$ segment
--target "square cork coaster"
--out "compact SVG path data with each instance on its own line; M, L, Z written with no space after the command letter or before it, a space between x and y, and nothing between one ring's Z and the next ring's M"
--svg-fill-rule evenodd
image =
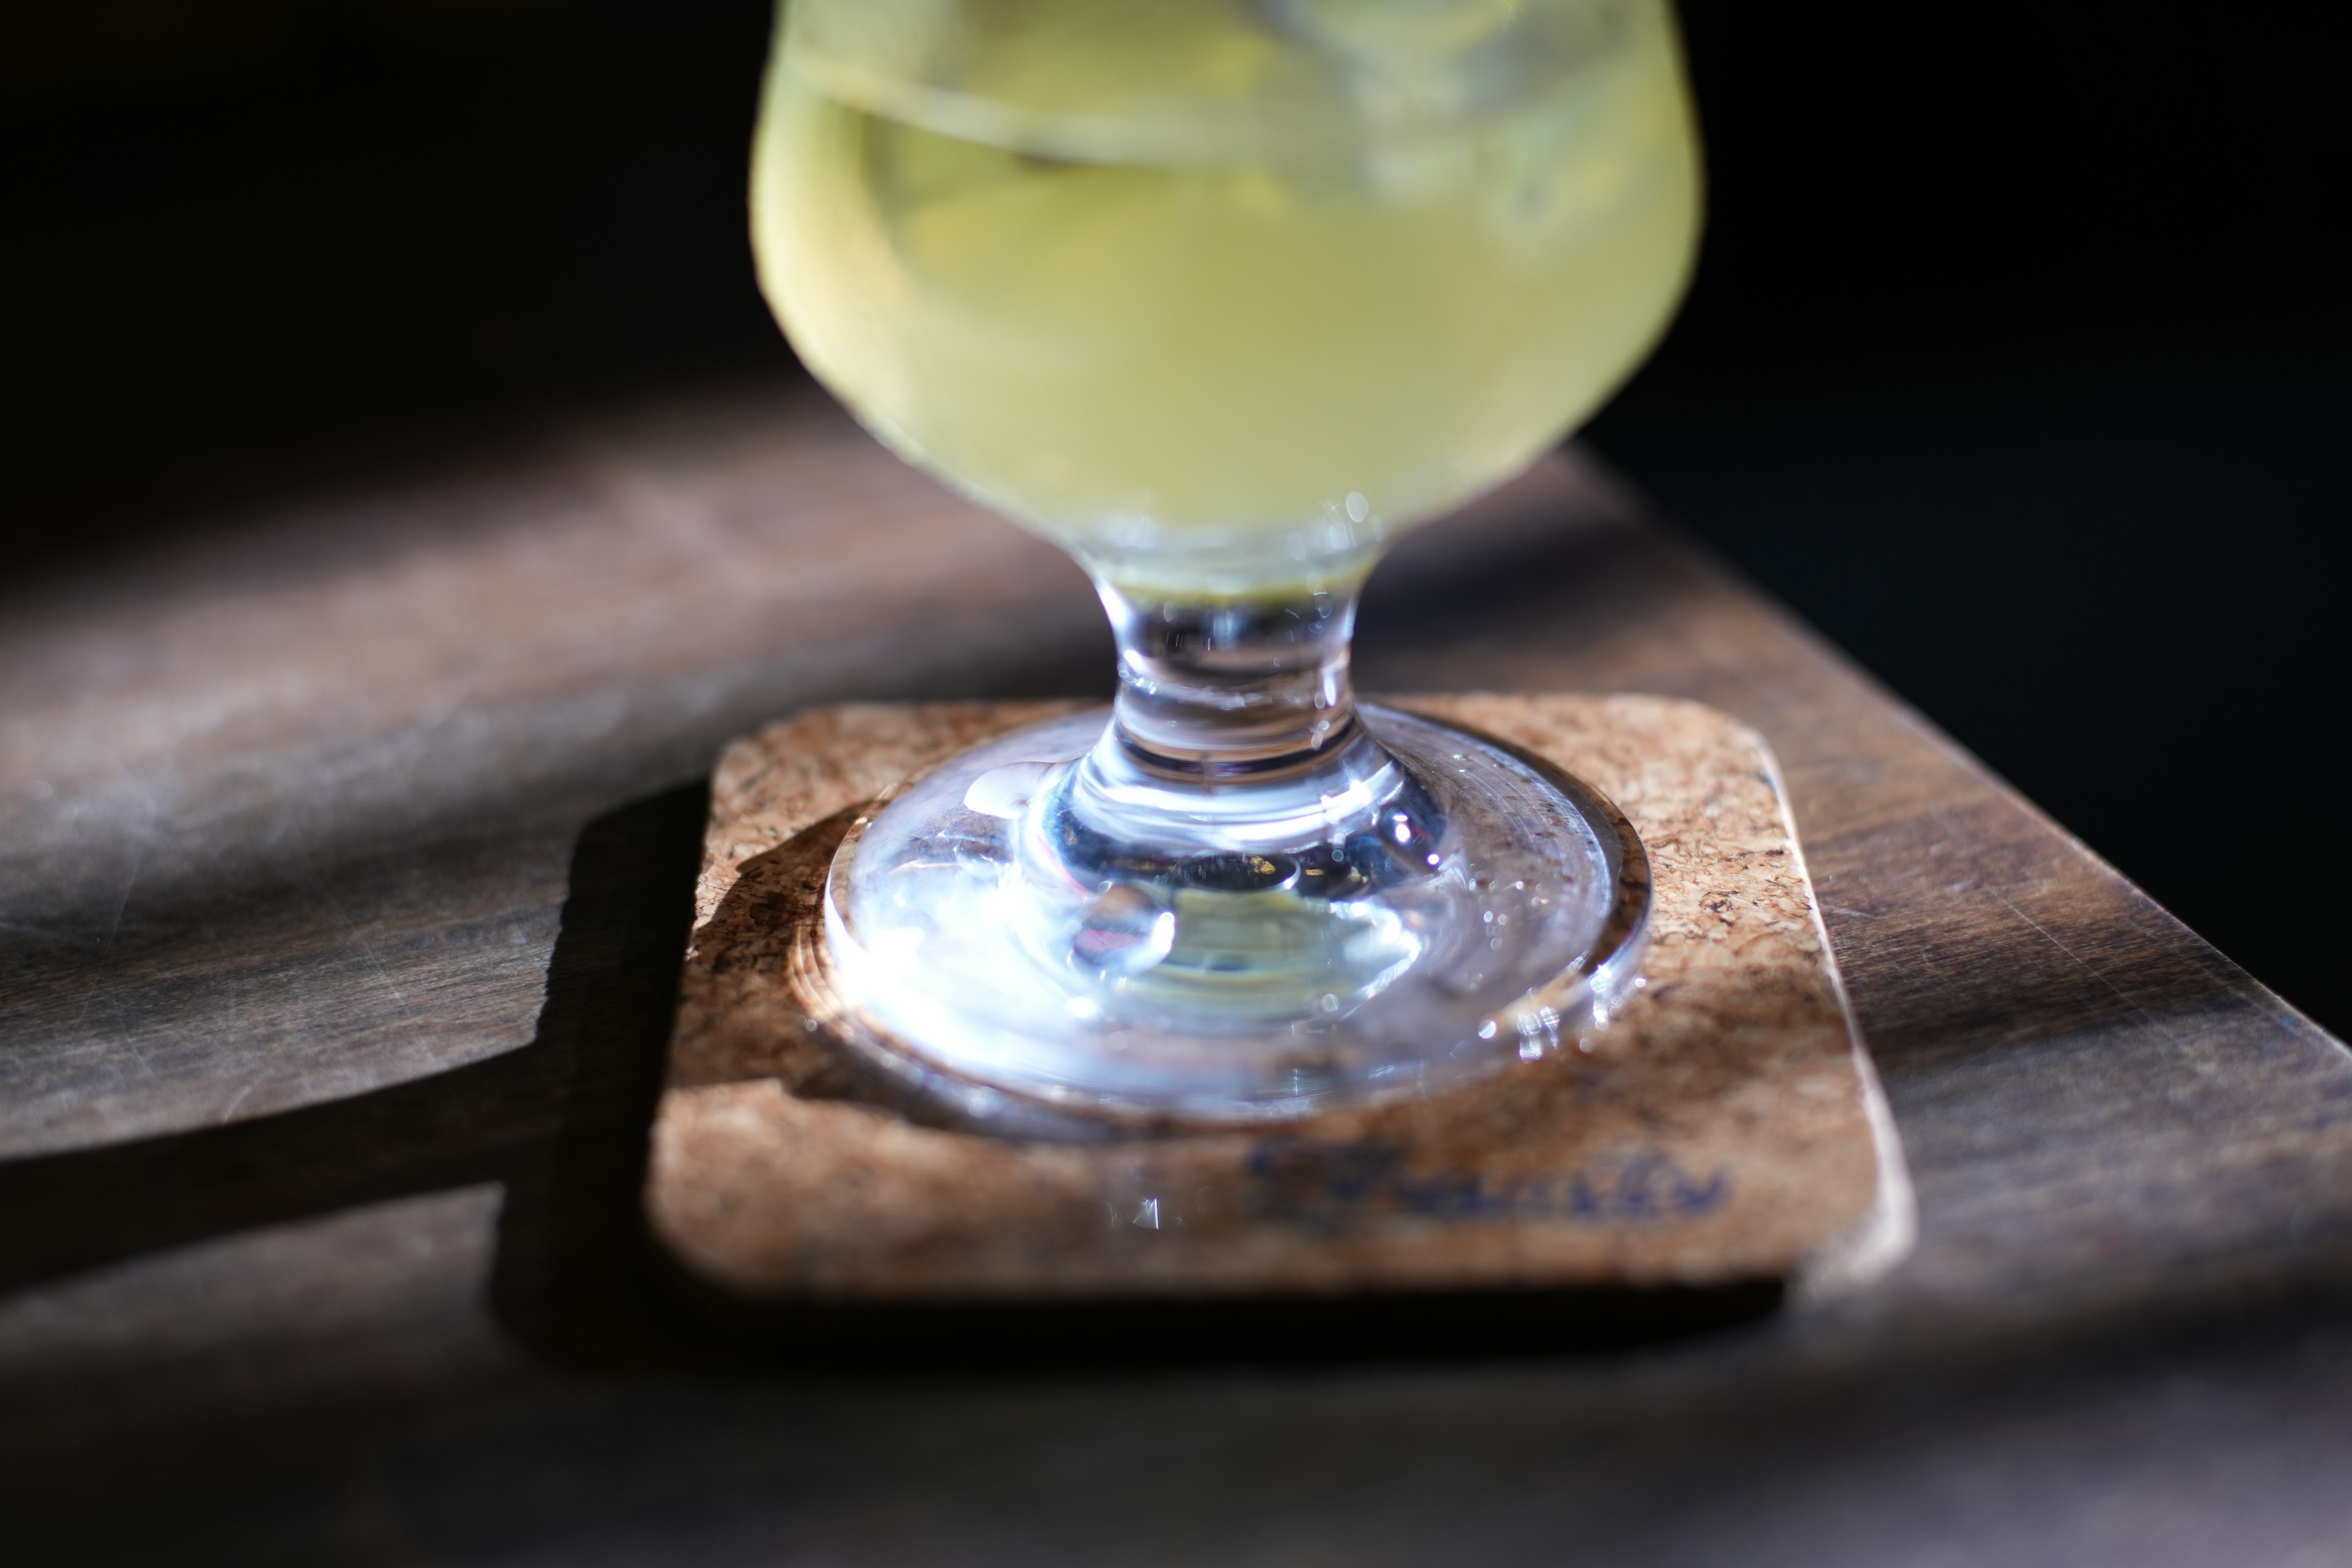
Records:
M1607 1029L1431 1096L1281 1126L1085 1143L1018 1140L926 1123L826 1032L801 988L829 858L860 806L903 777L992 733L1076 708L1071 703L845 705L804 712L730 745L717 769L692 939L648 1165L646 1207L656 1239L700 1284L745 1300L810 1305L1052 1302L1742 1285L1765 1280L1816 1295L1868 1281L1907 1253L1913 1231L1909 1178L1873 1071L1849 1016L1772 759L1759 735L1712 708L1656 697L1462 695L1395 703L1533 751L1612 797L1642 835L1655 881L1643 985Z

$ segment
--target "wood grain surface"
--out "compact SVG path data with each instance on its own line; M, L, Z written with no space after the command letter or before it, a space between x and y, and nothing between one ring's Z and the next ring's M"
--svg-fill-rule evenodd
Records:
M1364 608L1358 677L1370 690L1645 690L1701 700L1756 727L1778 752L1836 952L1911 1159L1920 1209L1916 1257L1870 1290L1654 1343L1658 1316L1574 1335L1500 1299L1439 1323L1329 1311L1274 1325L1181 1316L1009 1321L969 1313L827 1317L782 1359L677 1297L650 1258L635 1206L692 894L708 771L723 739L815 702L1099 693L1108 648L1084 583L1059 557L905 470L809 394L754 389L487 438L475 458L215 518L135 557L16 588L0 609L0 1533L9 1562L1234 1562L2312 1563L2352 1557L2352 1058L1814 637L1687 546L1573 453L1402 544ZM2118 759L2118 766L2231 765L2221 725L2212 758ZM2259 823L2193 823L2275 855Z

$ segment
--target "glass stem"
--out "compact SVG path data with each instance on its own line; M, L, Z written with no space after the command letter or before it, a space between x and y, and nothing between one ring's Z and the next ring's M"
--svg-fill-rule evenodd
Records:
M1350 678L1350 645L1360 577L1330 587L1257 599L1179 599L1097 578L1097 586L1118 643L1119 680L1114 731L1129 762L1150 774L1198 784L1268 780L1308 770L1335 757L1360 734Z

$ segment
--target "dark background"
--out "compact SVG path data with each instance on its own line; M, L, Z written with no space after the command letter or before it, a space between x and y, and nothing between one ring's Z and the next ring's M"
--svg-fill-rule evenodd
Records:
M2352 985L2336 919L2352 864L2333 742L2352 688L2339 605L2347 584L2347 254L2336 237L2351 144L2315 21L2293 9L2057 3L1958 8L1685 0L1682 10L1710 154L1710 233L1694 296L1664 350L1587 434L1621 469L2205 934L2340 1034L2352 1030ZM751 285L740 190L769 10L762 0L50 0L0 7L5 242L0 248L0 335L7 396L0 510L9 577L88 566L261 496L470 444L552 410L793 369Z

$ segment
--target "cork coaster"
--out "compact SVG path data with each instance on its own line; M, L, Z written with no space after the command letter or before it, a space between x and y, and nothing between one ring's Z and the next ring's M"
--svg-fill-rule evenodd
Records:
M990 734L1075 708L1069 703L847 705L808 711L730 745L719 766L677 1022L653 1137L646 1204L655 1237L698 1281L743 1299L808 1303L1078 1300L1782 1283L1815 1294L1866 1282L1908 1251L1913 1227L1908 1176L1873 1071L1851 1023L1770 754L1756 733L1708 707L1654 697L1469 695L1408 699L1395 704L1512 742L1582 778L1616 802L1643 838L1655 882L1643 984L1605 1031L1564 1036L1558 1050L1430 1097L1265 1129L1097 1142L1025 1142L929 1124L892 1098L802 1006L793 950L818 917L823 874L857 808L905 775Z

